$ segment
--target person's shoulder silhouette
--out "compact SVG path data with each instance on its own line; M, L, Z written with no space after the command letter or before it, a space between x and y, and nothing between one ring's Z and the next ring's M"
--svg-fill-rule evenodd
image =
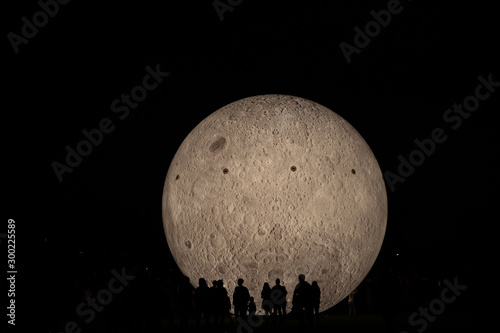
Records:
M271 289L275 289L286 290L286 287L282 285L281 286L281 281L278 277L276 280L276 283L275 286Z
M269 299L272 289L270 287L268 282L265 282L263 286L263 288L261 292L261 298L265 299Z
M210 289L207 284L205 279L200 277L199 281L199 285L195 290L195 304L199 307L206 307L208 304L210 297Z
M246 305L248 303L250 296L248 289L244 285L243 287L244 280L240 278L239 280L238 278L238 286L235 287L235 290L233 296L233 304L244 304Z
M321 293L321 291L318 285L317 281L313 281L310 288L310 292L312 300L315 303L320 301Z
M298 278L299 282L296 286L294 290L294 293L293 298L299 306L301 306L305 305L309 302L310 298L310 291L311 285L306 281L305 280L305 276L301 273Z
M217 280L219 281L215 281L214 280L215 284L212 290L213 290L212 296L215 307L219 310L224 308L225 306L225 300L227 296L227 290L224 288L222 280Z
M311 293L315 296L319 297L321 292L319 287L317 281L313 281L311 285Z

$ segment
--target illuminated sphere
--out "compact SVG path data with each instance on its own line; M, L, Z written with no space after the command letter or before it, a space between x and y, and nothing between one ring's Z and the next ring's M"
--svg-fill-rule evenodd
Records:
M291 299L299 274L305 274L307 282L317 281L322 293L320 311L326 310L343 299L360 284L374 263L383 242L387 219L387 197L382 174L374 154L359 133L343 118L321 105L305 99L287 95L262 95L242 99L223 107L210 115L197 125L184 140L173 158L167 174L163 190L162 213L165 233L170 250L181 271L197 286L198 279L202 277L209 281L223 279L231 297L239 277L243 278L252 295L260 305L260 293L265 281L272 286L279 277L288 290L288 311L291 307Z

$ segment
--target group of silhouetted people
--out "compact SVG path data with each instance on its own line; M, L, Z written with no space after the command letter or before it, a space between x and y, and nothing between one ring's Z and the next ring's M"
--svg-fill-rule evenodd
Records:
M199 285L193 292L193 287L189 284L189 280L187 277L186 285L191 286L191 294L186 296L191 302L194 301L194 315L196 322L196 327L199 328L202 318L203 318L207 327L210 325L210 318L212 318L213 324L216 328L222 327L225 319L227 316L231 321L230 313L231 305L227 290L226 289L223 284L223 280L213 281L211 287L209 287L205 279L201 278L199 280ZM187 327L187 318L181 318L181 327ZM183 312L181 308L181 313L185 313L189 314L189 310ZM194 299L191 297L194 293Z
M250 316L254 316L257 310L255 298L251 296L248 289L244 284L244 280L239 278L232 296L232 303L222 280L213 281L210 288L204 278L199 278L199 285L196 289L191 286L189 278L185 277L179 287L179 308L181 316L181 331L187 328L188 321L190 314L194 314L197 329L199 329L203 319L206 329L213 325L216 331L223 330L225 319L228 318L229 322L233 321L230 314L231 304L234 308L234 315L238 321L245 320ZM320 290L316 280L311 285L305 280L305 276L300 274L298 283L293 292L292 305L292 312L299 318L301 325L306 317L311 324L315 313L318 320L319 318ZM262 301L261 307L264 312L266 320L284 321L287 315L287 303L286 298L288 293L286 287L282 285L280 279L276 279L273 288L266 281L260 294Z
M311 285L305 280L305 276L301 273L298 278L299 282L295 287L293 296L292 301L292 311L297 314L300 324L302 331L303 329L304 318L305 320L306 318L310 326L313 326L314 318L319 322L319 311L320 299L321 295L320 288L315 280Z

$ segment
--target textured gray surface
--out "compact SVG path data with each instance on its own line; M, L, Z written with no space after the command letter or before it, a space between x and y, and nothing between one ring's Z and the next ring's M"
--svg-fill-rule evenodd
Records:
M281 95L262 95L239 100L216 111L201 122L182 143L171 164L165 181L162 204L164 227L169 247L182 272L189 277L195 287L200 276L210 281L222 278L231 294L239 277L243 277L251 295L259 302L263 283L268 281L272 287L276 278L281 278L289 292L289 303L299 273L303 273L309 282L317 280L322 292L321 310L326 310L340 301L363 280L377 257L384 238L387 218L387 200L385 186L380 168L368 145L354 128L334 112L314 102L297 97Z

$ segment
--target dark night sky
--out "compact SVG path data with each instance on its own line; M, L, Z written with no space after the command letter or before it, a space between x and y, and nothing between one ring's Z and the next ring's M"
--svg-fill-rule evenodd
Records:
M339 46L341 42L353 43L355 25L361 28L373 19L369 11L385 9L388 1L281 1L244 1L220 21L210 1L160 4L152 1L119 2L115 5L74 1L60 7L59 12L15 55L8 38L4 37L4 141L4 193L7 197L3 219L15 218L18 228L18 262L27 271L45 274L77 265L72 259L81 250L95 253L100 260L110 260L100 254L137 254L139 261L171 266L161 218L161 200L163 185L169 164L182 140L202 119L228 103L251 95L275 93L294 95L312 100L332 109L354 126L371 147L383 171L397 172L399 154L407 157L415 148L414 139L427 139L435 128L443 128L448 137L404 183L397 184L395 193L388 190L389 221L380 260L388 260L398 251L402 260L418 264L423 271L450 276L478 274L477 283L488 278L496 252L500 178L498 173L499 115L500 86L454 131L442 118L446 110L475 92L479 75L500 81L498 41L498 18L492 2L487 4L401 0L402 9L348 65ZM74 148L83 137L82 130L96 128L103 118L111 119L116 128L59 183L50 163L54 161L64 162L66 144ZM146 66L157 67L171 74L122 120L110 108L111 102L142 82ZM9 32L20 33L23 16L30 17L40 9L36 1L25 1L4 11L4 36Z

